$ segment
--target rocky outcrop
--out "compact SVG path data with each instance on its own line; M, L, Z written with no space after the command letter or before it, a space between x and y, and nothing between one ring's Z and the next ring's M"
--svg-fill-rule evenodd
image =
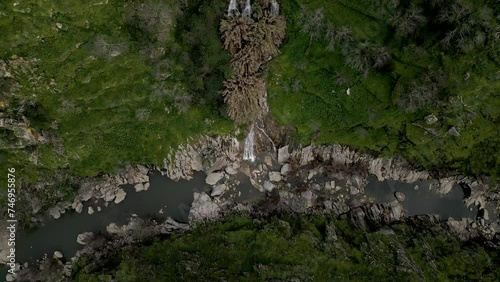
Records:
M148 237L156 236L162 234L168 234L181 231L187 230L191 227L187 224L178 222L173 219L169 217L164 221L159 223L155 221L147 220L141 218L135 217L129 218L129 223L120 227L114 223L110 223L106 228L106 229L109 234L117 236L122 239L129 243L134 241L141 240Z
M354 225L364 230L369 230L370 226L377 225L385 225L393 222L400 221L404 219L406 215L404 210L402 206L398 202L394 202L389 204L369 204L357 207L350 210L346 213L340 216L343 219L347 219Z
M203 170L208 173L223 169L228 164L240 159L242 149L239 142L235 137L229 136L219 136L215 137L205 136L201 136L198 140L187 145L181 145L170 153L164 160L164 164L163 168L165 175L174 180L187 179L191 179L194 172Z
M210 196L205 193L194 193L194 200L191 207L189 215L189 222L196 222L208 220L216 218L221 214L221 206L213 201Z
M91 232L85 232L78 235L76 240L78 244L85 245L89 242L94 238L94 234Z

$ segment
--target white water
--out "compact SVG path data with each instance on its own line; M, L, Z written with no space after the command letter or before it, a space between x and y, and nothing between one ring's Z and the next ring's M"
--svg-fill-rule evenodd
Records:
M254 125L252 124L250 131L245 139L244 146L243 159L246 160L250 160L251 162L255 161L254 141L255 137L254 130Z
M228 8L228 14L231 15L234 11L238 11L237 4L236 5L236 0L231 0Z

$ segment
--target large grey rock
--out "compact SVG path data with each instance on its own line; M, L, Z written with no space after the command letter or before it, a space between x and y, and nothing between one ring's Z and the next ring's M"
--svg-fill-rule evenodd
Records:
M406 197L404 193L397 191L399 192L395 192L394 195L396 199L400 202L403 202L404 201Z
M86 232L79 234L77 237L77 243L78 243L82 245L86 245L87 244L93 239L94 235L92 232Z
M264 184L263 186L266 191L270 192L275 188L275 184L274 184L271 182L266 180L265 182L264 180Z
M94 211L93 207L89 206L88 209L88 214L91 215L95 212Z
M288 145L278 149L278 163L282 164L288 161L290 157L289 151L289 147Z
M218 181L222 179L224 175L224 173L218 172L216 173L209 173L206 178L205 181L208 185L215 185Z
M54 207L49 209L49 214L55 219L61 218L60 217L61 215L59 207Z
M447 134L451 135L455 137L459 137L460 135L460 134L456 127L454 126L450 128L447 132Z
M61 251L57 251L57 249L54 253L54 258L58 259L63 258L63 255Z
M238 170L236 169L232 166L229 166L225 168L225 172L229 175L234 175L238 173Z
M114 202L117 204L121 202L125 199L126 195L126 192L123 190L121 189L117 192Z
M217 184L219 185L215 185L214 189L212 191L211 196L213 197L222 195L226 190L227 189L227 185L225 184Z
M273 182L280 182L282 179L280 172L275 171L271 171L270 173L269 171L269 179Z
M5 278L7 282L15 281L15 276L10 273L9 272L6 276L6 278Z
M431 114L425 117L425 119L426 123L430 125L431 125L438 121L438 119L435 115Z
M439 187L437 190L437 192L444 195L444 194L448 194L456 183L456 182L455 178L451 177L447 178L444 178L439 180Z
M217 171L221 170L228 165L228 161L224 158L218 158L206 171L207 174L209 174L215 171Z
M314 160L314 150L313 146L308 146L304 148L303 148L301 152L300 163L300 165L306 165L310 162Z
M289 174L287 173L289 173L291 169L290 164L286 163L281 167L280 171L281 175L285 176Z
M76 205L75 210L77 213L81 213L83 208L83 204L80 202Z
M150 183L148 182L144 184L144 191L147 191L149 189L150 185Z
M116 196L114 192L109 190L105 192L104 198L105 202L110 202L114 200Z
M123 230L114 223L113 222L111 223L106 227L106 231L111 234L122 234L124 230Z
M358 188L354 186L350 186L349 189L350 189L350 193L351 195L355 195L359 194L359 190Z
M144 190L144 185L141 183L139 183L134 186L136 192L144 191L145 189Z
M194 192L194 200L191 207L190 212L188 217L190 222L194 222L207 220L216 218L219 216L221 208L214 202L212 200L206 193L198 193Z

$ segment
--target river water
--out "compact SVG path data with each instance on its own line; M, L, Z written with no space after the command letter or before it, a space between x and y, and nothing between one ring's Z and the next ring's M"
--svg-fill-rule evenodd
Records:
M413 183L405 183L397 181L387 180L382 182L377 181L375 177L370 177L370 181L365 188L366 195L370 197L374 197L376 202L381 203L387 203L395 200L394 192L401 192L405 195L405 199L401 204L408 212L408 216L427 214L432 214L439 215L441 219L447 219L451 217L455 219L468 218L475 218L478 212L476 207L467 208L463 202L464 194L459 185L455 185L447 195L440 195L435 192L435 189L429 189L431 181L420 181Z
M89 202L85 203L82 213L68 212L56 220L48 218L43 226L30 232L20 232L17 237L16 254L18 262L32 262L47 253L50 257L56 249L63 253L65 258L69 258L75 255L77 250L83 247L76 242L77 235L84 232L106 232L106 226L113 222L119 225L126 224L133 213L140 217L151 215L169 217L181 222L187 222L194 192L210 191L210 187L205 184L205 173L196 173L191 181L181 180L176 182L158 173L152 173L150 177L150 190L137 193L131 184L124 187L127 195L124 201L119 204L111 203L107 208L101 203ZM402 203L409 215L428 214L437 214L443 219L450 217L457 219L464 217L474 218L477 213L476 207L469 211L463 204L463 192L457 185L446 196L440 196L428 188L430 182L420 182L409 184L396 181L385 181L381 182L372 177L369 183L365 188L365 193L380 203L394 201L394 192L398 191L404 193L407 198ZM240 183L233 193L241 195L233 199L237 201L258 200L264 196L251 186L249 178L240 173L238 177ZM89 206L94 207L95 213L91 215L86 214ZM97 205L102 207L101 211L97 212ZM5 272L5 268L0 270L0 276ZM414 189L417 184L419 189Z
M136 192L132 185L127 185L123 188L127 193L125 200L118 204L112 203L105 207L102 202L96 204L91 201L85 203L82 213L71 212L64 214L58 220L48 219L42 227L30 232L22 232L18 235L16 253L19 262L36 260L46 253L51 256L55 250L61 251L66 258L73 257L81 246L76 241L78 234L89 231L94 232L105 232L107 224L114 222L119 225L126 224L131 215L145 216L152 215L170 217L178 221L187 222L190 207L193 200L193 191L203 189L205 185L205 173L197 173L191 181L182 180L177 182L153 172L150 176L150 187L148 191ZM86 212L89 206L94 207L95 213L90 215ZM97 205L102 207L101 211L97 212ZM163 214L158 213L162 208Z

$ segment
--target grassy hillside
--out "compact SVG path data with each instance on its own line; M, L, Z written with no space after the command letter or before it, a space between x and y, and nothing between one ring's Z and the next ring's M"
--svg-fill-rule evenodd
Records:
M337 142L375 151L387 155L398 153L428 168L450 168L473 174L487 174L500 177L500 106L499 5L493 1L441 1L433 6L434 1L369 1L323 0L301 1L296 0L282 2L282 10L288 20L287 37L280 56L271 62L268 72L268 91L271 110L279 123L296 125L301 142L312 140L320 143Z
M498 254L475 242L464 244L441 227L421 228L402 223L369 232L359 230L345 221L324 216L273 218L261 220L233 216L218 223L204 224L185 234L174 235L167 239L127 247L107 255L107 259L94 260L90 257L81 259L74 266L75 272L74 281L111 281L113 276L116 281L291 281L371 281L378 279L382 281L444 281L471 280L494 281L500 274L496 265L499 259Z
M222 49L218 28L226 3L200 0L186 2L187 6L178 1L121 1L30 1L4 1L0 4L2 32L0 36L0 59L5 61L14 78L2 78L0 102L9 106L0 108L3 117L19 120L25 115L33 132L44 132L50 141L44 144L32 144L23 148L13 149L6 146L0 148L1 172L12 166L16 167L18 176L33 182L41 176L50 176L58 169L64 168L76 175L93 175L122 168L129 163L150 163L161 164L170 147L202 134L229 132L233 125L221 113L222 98L220 94L224 79L230 76L229 57ZM22 68L18 66L19 57L32 62ZM14 138L9 130L2 130L3 139ZM18 83L18 89L9 87L13 80Z

